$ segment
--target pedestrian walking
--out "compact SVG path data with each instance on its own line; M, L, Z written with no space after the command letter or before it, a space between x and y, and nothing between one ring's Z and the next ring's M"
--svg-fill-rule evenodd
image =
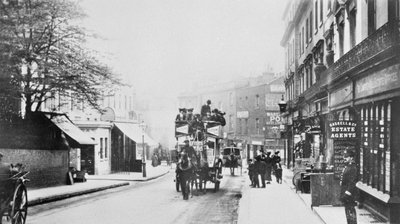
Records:
M267 169L267 167L264 156L263 154L256 156L256 160L258 161L258 170L257 181L260 175L261 178L261 182L262 188L265 188L265 176Z
M255 159L254 165L254 169L253 182L254 183L252 187L256 187L259 188L260 186L259 179L260 171L259 173L260 168L260 164L261 162L260 157L257 156Z
M255 169L254 164L252 159L249 159L248 162L248 172L249 178L251 182L250 186L254 186L255 182L254 181L254 177Z
M273 165L273 161L271 157L271 152L268 151L266 154L265 158L264 160L266 165L265 172L265 179L267 182L267 184L270 184L272 180L271 173L272 173Z
M281 157L279 155L280 152L278 151L276 151L273 157L273 166L274 172L276 179L277 183L282 183L282 167L280 163L281 161Z
M340 181L341 189L340 199L343 203L345 208L346 219L348 224L357 224L357 219L355 207L357 203L356 204L355 197L357 192L356 184L358 180L358 171L357 166L354 159L355 154L356 153L349 149L346 149L345 154L345 159L346 165L342 173Z

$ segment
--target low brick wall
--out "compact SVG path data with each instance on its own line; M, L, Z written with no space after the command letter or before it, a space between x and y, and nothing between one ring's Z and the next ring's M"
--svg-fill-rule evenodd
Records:
M4 155L3 160L4 162L16 164L17 163L21 163L26 166L26 170L30 172L27 177L31 181L26 185L29 187L35 188L60 185L66 184L66 177L68 170L69 165L68 162L69 154L68 150L47 150L25 149L0 149L0 152Z

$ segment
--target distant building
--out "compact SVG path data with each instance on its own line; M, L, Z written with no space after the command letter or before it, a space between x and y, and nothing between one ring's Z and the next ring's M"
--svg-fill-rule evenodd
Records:
M283 141L280 140L280 117L278 104L284 92L283 77L276 76L272 73L266 73L261 76L248 79L246 84L241 83L235 88L236 96L236 118L235 137L244 140L244 144L246 144L249 157L253 157L257 155L257 150L262 150L268 151L283 150ZM284 157L284 152L280 154Z
M194 108L195 113L199 113L201 107L207 100L211 100L212 104L212 109L217 108L225 113L226 124L223 130L223 135L225 140L224 144L227 145L235 144L245 149L248 156L255 156L255 151L260 149L283 150L283 143L280 139L280 134L279 127L280 121L278 104L284 92L283 77L278 74L266 73L264 75L253 78L245 78L229 82L219 83L215 83L207 85L197 85L194 91L183 93L178 97L178 108Z

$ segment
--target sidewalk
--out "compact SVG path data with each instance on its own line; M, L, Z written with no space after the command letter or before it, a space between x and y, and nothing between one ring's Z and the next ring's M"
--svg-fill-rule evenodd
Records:
M143 173L133 172L123 172L104 175L91 175L86 178L89 180L108 180L127 181L147 181L158 178L159 177L164 175L170 171L171 167L166 165L162 165L155 167L151 166L151 161L146 163L146 177L143 177Z
M330 205L323 206L319 206L311 207L311 194L304 194L299 191L295 194L297 194L307 207L311 209L323 222L323 223L328 224L347 223L344 208L343 206L328 206ZM356 206L357 222L359 224L368 224L372 223L379 224L385 224L386 222L379 217L375 216L365 209L361 209ZM296 192L295 188L292 183L293 172L291 170L284 168L284 175L283 179L286 184L292 188L294 192Z
M293 173L292 171L284 167L283 174L283 185L286 185L286 189L290 189L288 193L282 188L277 196L270 193L274 191L274 187L279 185L274 182L265 189L263 188L251 188L247 185L251 183L247 177L246 181L243 196L239 203L239 214L238 223L240 224L255 223L266 223L273 221L280 211L276 211L275 208L270 206L269 202L285 204L285 213L276 219L275 223L317 223L321 222L325 224L343 224L347 223L343 206L327 206L311 207L311 194L303 194L300 192L296 192L295 188L292 183ZM368 224L372 223L377 224L384 224L386 222L380 218L375 216L366 210L362 209L356 207L357 218L358 224ZM293 193L299 200L290 200ZM309 213L311 213L313 217L309 217ZM272 219L266 219L266 217L272 217ZM304 220L306 216L310 220ZM300 205L296 204L300 201ZM317 217L317 221L313 219Z
M142 173L121 173L105 175L91 175L87 177L87 182L80 183L76 183L72 185L64 185L52 187L35 189L28 189L28 203L30 207L36 205L64 199L81 195L91 193L108 189L130 185L130 181L146 181L154 179L162 176L166 174L170 171L171 167L169 166L162 165L155 167L151 167L150 163L146 163L147 178L142 178Z

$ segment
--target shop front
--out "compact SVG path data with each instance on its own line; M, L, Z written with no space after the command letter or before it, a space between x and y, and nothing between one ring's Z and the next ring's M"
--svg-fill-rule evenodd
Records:
M360 125L360 150L359 154L360 176L360 181L356 184L360 191L360 201L366 208L377 213L384 218L390 223L400 223L400 151L398 145L400 145L400 120L397 116L400 112L400 64L393 63L383 68L367 72L355 82L355 107Z

